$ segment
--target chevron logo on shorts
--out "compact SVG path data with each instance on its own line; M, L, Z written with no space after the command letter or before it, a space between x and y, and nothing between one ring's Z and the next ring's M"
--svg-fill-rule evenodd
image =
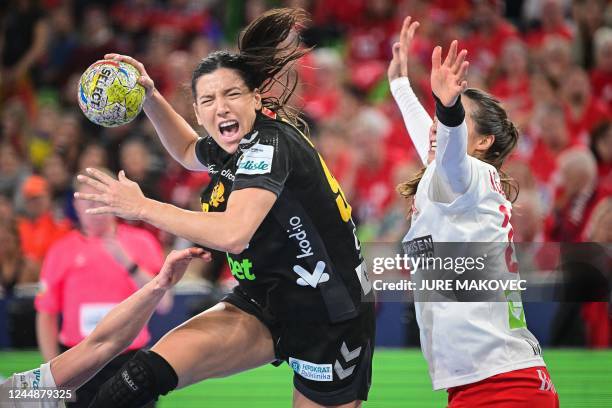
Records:
M346 363L348 363L357 358L358 358L361 352L362 348L361 346L351 351L348 348L345 342L343 342L340 351L343 358ZM357 364L352 365L345 369L342 365L339 360L336 360L334 364L334 369L339 379L343 380L348 377L352 374Z

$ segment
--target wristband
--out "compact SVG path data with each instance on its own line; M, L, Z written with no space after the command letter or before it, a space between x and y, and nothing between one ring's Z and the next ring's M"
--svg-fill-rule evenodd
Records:
M453 106L449 107L444 106L438 97L434 93L433 95L435 100L436 108L436 116L438 120L443 124L448 127L456 127L460 125L463 121L465 117L465 112L463 106L461 102L461 95L458 96Z

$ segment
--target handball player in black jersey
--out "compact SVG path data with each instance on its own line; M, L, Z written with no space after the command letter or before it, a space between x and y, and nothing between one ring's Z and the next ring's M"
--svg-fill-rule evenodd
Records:
M225 251L230 268L239 285L217 305L167 333L150 351L138 353L100 389L91 407L139 406L173 390L210 378L223 377L266 364L287 362L294 372L293 407L331 406L358 407L367 397L370 385L375 326L372 294L349 206L343 192L308 138L297 129L297 119L285 105L293 90L289 76L291 64L309 51L300 47L297 29L307 21L304 11L296 9L277 9L260 16L241 33L238 52L216 51L200 61L192 76L195 115L208 135L200 138L185 120L162 98L141 63L128 56L113 54L105 56L133 64L141 71L140 81L148 91L144 109L168 152L188 169L209 172L212 181L202 196L202 212L189 211L145 198L137 184L120 172L117 180L92 168L78 178L99 190L96 194L80 194L76 197L100 203L91 213L111 213L127 219L139 219L208 248ZM282 93L270 96L273 84L284 84Z

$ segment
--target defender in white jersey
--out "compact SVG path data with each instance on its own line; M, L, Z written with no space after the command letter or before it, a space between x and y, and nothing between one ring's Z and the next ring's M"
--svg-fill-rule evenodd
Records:
M73 400L77 388L84 384L117 355L128 347L147 323L164 294L182 278L191 259L200 258L207 261L211 260L210 253L200 248L188 248L180 251L172 251L167 257L158 275L129 297L115 307L101 320L92 333L76 346L68 350L36 369L20 373L16 373L0 384L0 407L15 408L57 408L65 406L63 399ZM164 361L158 361L154 364L164 364ZM37 390L39 397L33 398ZM149 353L141 350L137 353ZM42 395L50 397L42 399ZM131 381L128 376L125 381ZM149 367L153 370L157 367ZM54 388L57 392L51 392Z
M501 249L498 253L505 278L518 279L518 267L512 255L512 228L510 224L511 204L507 197L513 192L511 182L499 170L504 160L517 144L518 132L497 100L484 92L467 88L467 50L457 52L458 44L454 40L443 63L441 46L434 49L432 57L431 85L436 103L436 118L432 120L419 102L410 85L408 77L408 50L418 24L407 17L403 25L399 42L393 45L393 56L388 73L392 93L401 111L408 131L425 168L413 179L399 186L400 194L413 200L411 226L403 241L406 249L419 242L442 243L497 243L490 246ZM415 302L423 353L427 361L434 389L447 389L449 393L449 407L521 407L528 403L540 407L557 407L558 399L546 370L538 341L527 328L519 297L502 302Z

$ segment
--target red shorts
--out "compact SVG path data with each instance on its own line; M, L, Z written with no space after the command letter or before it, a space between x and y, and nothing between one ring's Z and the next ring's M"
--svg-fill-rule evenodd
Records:
M546 367L532 367L499 374L475 383L454 387L448 389L448 408L483 408L487 407L504 408L559 408L559 399Z

